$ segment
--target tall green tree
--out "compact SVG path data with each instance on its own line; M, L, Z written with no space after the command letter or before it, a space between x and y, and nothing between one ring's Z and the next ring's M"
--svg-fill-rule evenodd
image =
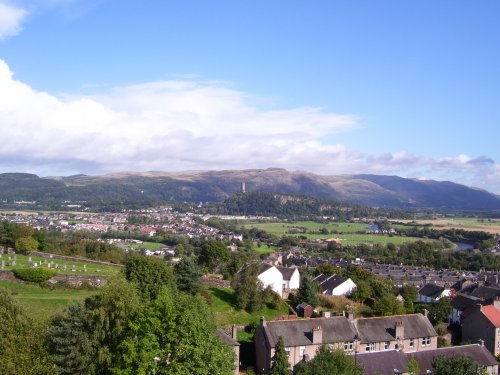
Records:
M124 349L123 343L131 333L131 326L139 310L139 297L134 286L122 279L117 278L109 282L98 295L87 298L83 304L70 306L63 314L55 316L50 326L48 335L49 349L56 367L56 373L65 374L78 374L99 375L109 374L111 370L118 362Z
M418 375L420 371L420 367L418 362L412 355L407 366L407 371L409 375Z
M272 358L272 365L270 375L290 375L293 373L290 369L290 364L285 350L283 338L280 336L277 343L275 348L275 352Z
M318 289L317 285L313 282L309 276L304 276L301 281L301 284L298 290L296 295L295 302L298 304L302 303L306 303L314 307L318 306L319 302L318 295Z
M144 375L152 373L170 375L192 374L207 375L213 374L228 375L234 371L234 354L231 348L222 343L215 333L216 329L215 320L208 306L202 298L182 293L176 293L164 287L156 300L150 302L139 315L132 325L133 333L123 344L124 351L120 363L113 370L114 374L127 375L137 374Z
M322 345L313 359L308 362L302 362L297 365L294 370L294 375L317 375L321 374L336 375L363 375L363 370L361 366L355 363L353 356L348 355L340 349L334 351L326 345Z
M200 280L202 273L200 269L196 263L192 259L188 258L182 258L179 263L174 266L174 274L176 278L177 288L181 291L183 291L194 295L200 290L201 286Z
M246 310L248 312L253 312L261 309L263 302L263 284L257 277L259 268L257 264L251 264L245 268L238 274L234 278L233 284L235 291L235 303L237 308Z
M43 323L32 319L16 301L4 290L0 289L0 372L5 374L14 375L23 375L38 374L40 375L51 374L51 365L49 356L45 348L44 338L46 329Z
M385 316L405 314L405 310L403 305L393 294L388 294L379 299L376 300L373 306L373 313L377 316Z
M480 370L478 365L472 358L462 355L455 355L457 356L449 357L439 356L434 358L432 362L432 375L476 375L480 374Z
M166 286L170 288L175 287L175 281L173 272L167 263L154 257L148 257L140 255L131 255L126 259L124 272L127 280L137 285L137 287L143 299L148 300L155 300L163 286Z
M446 298L441 298L438 302L434 303L429 306L429 318L433 324L438 324L444 322L448 322L449 316L451 315L452 309L450 299Z
M230 253L226 246L222 243L218 241L212 240L203 244L200 250L198 258L198 263L209 272L213 272L228 261L230 257Z

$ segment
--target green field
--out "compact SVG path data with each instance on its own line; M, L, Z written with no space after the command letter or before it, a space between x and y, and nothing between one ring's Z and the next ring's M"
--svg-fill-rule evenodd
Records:
M80 301L96 293L95 291L72 289L54 289L44 288L38 285L22 283L10 281L0 281L0 289L5 289L10 292L17 301L28 311L30 315L44 319L48 318L58 311L62 310L66 306L72 301Z
M260 254L264 254L276 252L280 250L279 247L271 246L265 245L267 244L262 244L259 246L258 247L257 243L254 243L253 249Z
M228 288L209 287L208 290L212 299L212 303L211 307L218 321L218 326L226 326L232 324L248 324L254 321L258 321L262 315L269 320L273 319L281 315L288 315L288 308L284 304L277 310L266 307L259 311L252 313L248 313L243 310L237 310L234 306L235 300L234 289Z
M121 242L123 243L119 243L116 245L124 249L133 250L145 249L152 250L156 250L167 246L161 243L151 242L136 243L132 244Z
M262 223L248 224L244 226L246 229L257 228L280 237L284 235L295 236L304 236L309 239L340 238L343 244L350 245L357 245L362 243L373 244L383 244L390 243L399 244L418 240L418 238L410 237L393 236L369 234L365 233L361 234L357 232L366 232L368 223L350 223L346 222L332 223L299 222L293 223ZM326 234L314 233L311 232L318 232L323 228L327 229L330 233ZM331 233L331 231L336 231L339 233Z
M40 264L41 261L45 262L40 267L47 267L47 263L58 264L58 268L51 268L59 273L76 274L101 275L108 276L117 274L123 267L109 265L97 264L83 261L73 261L57 259L51 259L31 256L32 262ZM29 268L29 257L24 255L16 254L15 267L10 266L9 256L13 259L13 255L2 254L0 260L0 264L3 259L5 262L5 270L9 270L13 268ZM72 271L73 266L75 266L75 271ZM87 268L85 273L84 264ZM64 270L64 266L66 263L66 270Z

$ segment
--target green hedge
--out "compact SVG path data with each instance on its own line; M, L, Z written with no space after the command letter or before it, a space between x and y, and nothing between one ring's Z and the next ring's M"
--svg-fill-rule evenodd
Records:
M57 274L57 272L53 270L45 268L28 268L26 269L12 269L12 271L15 275L18 278L25 281L39 283L47 281L51 278Z

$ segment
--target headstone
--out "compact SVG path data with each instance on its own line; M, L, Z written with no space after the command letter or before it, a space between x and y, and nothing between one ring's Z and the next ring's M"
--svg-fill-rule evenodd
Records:
M57 262L55 265L56 270L59 266L59 264Z
M14 255L13 258L15 260L17 260L17 255Z
M67 269L67 265L65 262L63 266L64 271L68 270Z
M71 270L74 272L76 272L76 267L77 266L73 265Z
M32 262L32 258L30 256L28 259L28 262Z
M14 259L11 263L11 264L13 267L17 264L16 263Z
M5 265L5 261L3 259L1 262L1 269L4 269Z
M87 272L86 264L83 265L84 272Z
M33 268L34 266L32 260L31 262L31 258L28 263L29 268Z
M12 259L10 255L8 257L9 262L10 261L12 260Z

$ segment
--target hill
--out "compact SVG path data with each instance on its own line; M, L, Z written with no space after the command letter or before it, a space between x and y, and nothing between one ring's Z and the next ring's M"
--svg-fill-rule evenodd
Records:
M118 209L124 207L137 207L172 202L219 202L223 201L241 189L241 183L245 181L246 191L261 191L315 197L323 200L336 201L375 207L411 209L466 210L500 210L500 197L486 191L446 181L419 180L403 178L395 176L363 175L323 176L307 172L292 172L282 169L270 168L266 169L212 171L194 171L174 173L160 172L134 173L118 173L99 176L76 175L67 177L51 177L41 178L33 174L12 173L0 174L0 203L3 208L14 206L15 201L36 201L36 209L47 208L54 209L66 204L81 204L88 207L106 209Z

